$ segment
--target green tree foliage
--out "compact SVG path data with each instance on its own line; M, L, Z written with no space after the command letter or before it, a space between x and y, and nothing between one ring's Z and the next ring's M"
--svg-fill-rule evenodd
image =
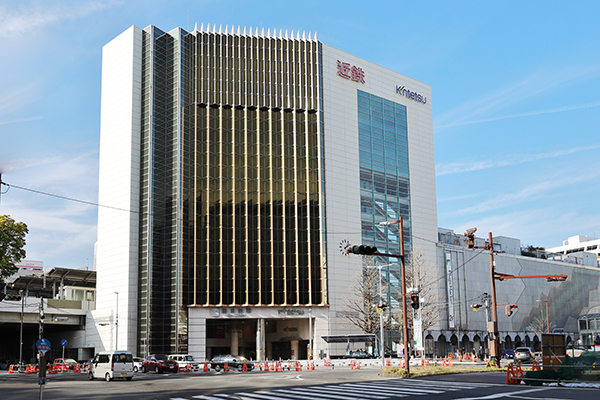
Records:
M26 242L25 237L28 232L27 224L21 222L17 222L8 215L0 215L0 281L15 273L19 269L14 265L21 261L26 255L24 248Z

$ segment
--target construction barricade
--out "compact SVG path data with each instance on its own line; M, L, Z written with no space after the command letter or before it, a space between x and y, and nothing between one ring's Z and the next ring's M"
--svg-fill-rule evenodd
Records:
M520 365L516 365L514 368L512 362L508 367L507 369L506 384L519 384L522 379L524 378L524 375L522 369Z

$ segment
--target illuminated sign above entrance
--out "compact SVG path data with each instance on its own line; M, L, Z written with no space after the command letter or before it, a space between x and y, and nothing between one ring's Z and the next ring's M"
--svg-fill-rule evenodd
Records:
M356 66L352 66L348 63L343 62L337 59L337 75L342 77L356 82L365 83L365 76L364 72L361 68Z

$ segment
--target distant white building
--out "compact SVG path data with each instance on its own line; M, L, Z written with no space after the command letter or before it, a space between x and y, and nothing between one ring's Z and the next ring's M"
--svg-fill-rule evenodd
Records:
M570 237L566 240L564 240L562 246L545 249L547 253L554 253L558 254L580 256L578 257L585 256L580 253L593 253L596 257L597 263L600 263L600 239L593 238L586 236L577 235Z
M516 279L496 280L495 289L498 303L518 305L518 311L509 315L499 307L497 317L502 349L512 349L522 346L532 347L536 351L541 350L541 335L547 331L564 334L566 342L581 340L580 344L588 346L594 344L597 335L600 346L600 295L600 272L593 254L580 251L568 254L539 252L530 256L522 254L520 239L494 235L492 239L495 252L494 258L495 272L524 278ZM491 293L490 256L487 250L467 248L466 237L449 229L440 228L438 232L437 255L437 276L443 278L433 282L438 285L436 289L444 300L436 323L423 330L424 353L429 356L440 356L460 350L478 352L480 348L489 349L488 336L488 323L491 319ZM568 275L566 281L548 281L542 278L529 278L538 275ZM475 247L486 245L486 238L475 236ZM589 248L592 242L582 240L577 248L582 247ZM479 313L471 304L482 303ZM421 304L427 304L428 298L421 296ZM417 310L425 314L426 306ZM575 243L570 237L569 244Z

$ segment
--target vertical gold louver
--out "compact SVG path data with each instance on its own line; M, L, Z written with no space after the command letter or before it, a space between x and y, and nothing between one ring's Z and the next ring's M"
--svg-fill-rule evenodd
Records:
M194 177L187 184L193 185L196 200L189 212L193 213L193 245L184 248L193 253L194 267L194 305L276 305L323 304L326 298L323 265L325 244L322 229L322 133L319 104L319 43L295 36L241 35L224 33L194 31L187 52L196 58L187 76L193 76L193 93L184 93L190 111L194 112L186 129L193 129Z

